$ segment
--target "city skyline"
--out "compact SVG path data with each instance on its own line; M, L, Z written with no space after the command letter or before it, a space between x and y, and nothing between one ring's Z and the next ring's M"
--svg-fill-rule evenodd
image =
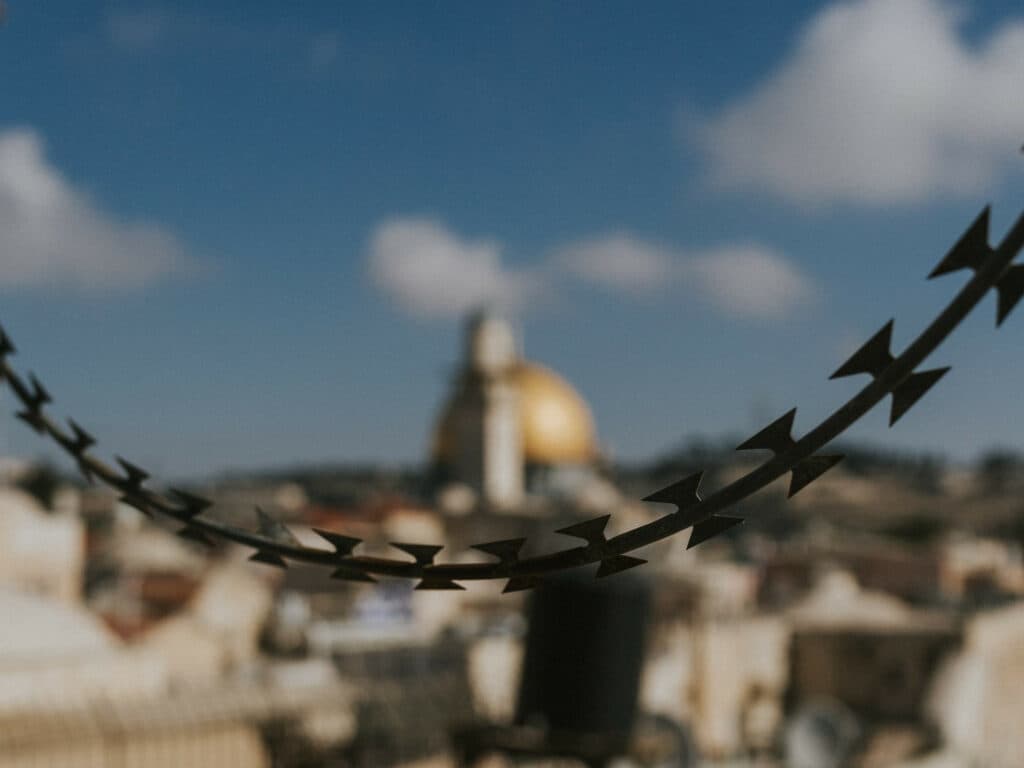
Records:
M841 4L794 4L783 10L735 3L697 11L666 3L631 12L628 6L522 4L514 9L311 4L301 14L272 4L110 6L83 14L60 2L44 8L14 3L0 32L0 66L15 74L0 105L0 297L5 325L20 345L19 367L36 371L55 397L54 415L74 415L108 447L170 476L321 460L407 462L422 459L459 350L462 317L481 303L504 308L524 331L526 355L563 373L590 401L604 446L617 458L644 459L692 437L756 431L796 404L800 432L864 383L825 381L829 373L894 314L897 348L936 313L960 285L959 278L923 279L986 203L993 202L993 243L1021 208L1024 107L1009 96L1024 77L1024 19L1009 2L978 9L932 0L860 0ZM954 371L891 433L880 408L850 434L857 440L966 458L992 446L1023 447L1006 409L1024 377L1017 315L997 335L988 303L932 359ZM46 456L38 439L8 415L2 424L7 451Z

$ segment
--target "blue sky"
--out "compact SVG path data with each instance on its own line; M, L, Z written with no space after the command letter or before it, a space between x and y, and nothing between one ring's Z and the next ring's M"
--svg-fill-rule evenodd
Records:
M1014 2L959 5L937 0L856 0L846 3L262 3L93 4L10 0L0 46L0 319L22 349L17 364L38 372L56 397L55 415L72 414L109 448L169 477L309 461L415 461L424 456L432 422L459 353L461 315L479 302L498 305L518 319L528 356L560 370L589 398L604 445L618 458L647 458L692 436L748 433L797 404L800 433L857 389L861 381L828 382L826 376L893 314L897 348L932 318L963 281L957 276L929 283L923 278L986 202L994 203L994 241L1022 209L1024 172L1024 15ZM1021 449L1022 317L1014 316L997 334L987 305L934 358L955 371L891 432L881 408L854 431L860 440L966 458L994 444ZM47 455L35 435L6 417L0 449L26 456Z

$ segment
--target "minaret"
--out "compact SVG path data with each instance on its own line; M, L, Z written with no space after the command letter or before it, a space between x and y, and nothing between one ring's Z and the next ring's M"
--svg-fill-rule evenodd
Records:
M519 361L515 336L508 322L488 313L479 313L470 319L466 333L465 366L463 372L462 406L457 423L457 453L454 457L456 474L477 491L484 506L498 510L513 509L522 503L524 483L524 463L520 422L520 396L511 376Z

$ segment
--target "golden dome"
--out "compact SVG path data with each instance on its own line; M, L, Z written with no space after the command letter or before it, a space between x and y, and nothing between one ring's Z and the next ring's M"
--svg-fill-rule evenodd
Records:
M520 391L521 423L525 461L536 463L582 463L595 459L596 449L595 431L591 414L585 401L567 381L552 371L536 364L525 363L516 367L513 377Z
M512 379L519 392L520 422L524 459L528 463L546 464L585 463L592 461L597 457L595 430L591 413L585 401L566 380L554 372L538 364L524 362L515 366L511 373ZM447 461L453 456L455 439L454 416L455 403L453 399L445 407L434 435L432 452L434 460Z

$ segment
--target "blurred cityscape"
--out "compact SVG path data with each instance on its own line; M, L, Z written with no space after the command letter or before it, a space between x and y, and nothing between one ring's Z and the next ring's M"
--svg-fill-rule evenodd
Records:
M60 469L9 458L0 469L0 766L281 766L452 766L478 758L481 765L506 765L513 753L545 766L546 722L529 717L538 684L524 659L538 621L553 626L537 650L580 631L583 615L529 613L530 592L501 595L501 584L469 584L466 591L416 591L404 581L359 584L330 578L330 571L295 565L284 570L246 561L249 552L185 541L101 488L84 485ZM1024 679L1024 462L1012 452L991 452L972 466L952 466L936 456L908 456L842 445L845 461L788 502L781 482L741 506L748 523L687 551L688 532L636 554L649 564L593 584L607 586L605 623L586 632L637 630L608 640L608 654L582 642L580 656L602 660L592 671L599 682L618 668L635 670L635 718L630 685L581 688L579 707L605 707L630 722L614 765L958 768L1018 766L1024 745L1016 704ZM594 419L581 396L556 372L526 360L508 323L483 313L468 323L462 365L439 412L430 456L418 467L312 467L227 476L192 490L216 501L210 515L254 528L256 505L283 521L304 544L326 547L314 527L363 537L365 554L390 553L389 541L443 543L449 561L487 559L468 548L477 542L527 536L529 553L563 548L569 542L552 530L610 512L609 532L618 534L672 510L637 500L691 473L705 469L704 488L718 488L764 460L734 453L728 443L690 442L650 464L622 466L602 455ZM626 583L646 596L650 609L638 613L619 589ZM518 751L503 735L541 733Z

